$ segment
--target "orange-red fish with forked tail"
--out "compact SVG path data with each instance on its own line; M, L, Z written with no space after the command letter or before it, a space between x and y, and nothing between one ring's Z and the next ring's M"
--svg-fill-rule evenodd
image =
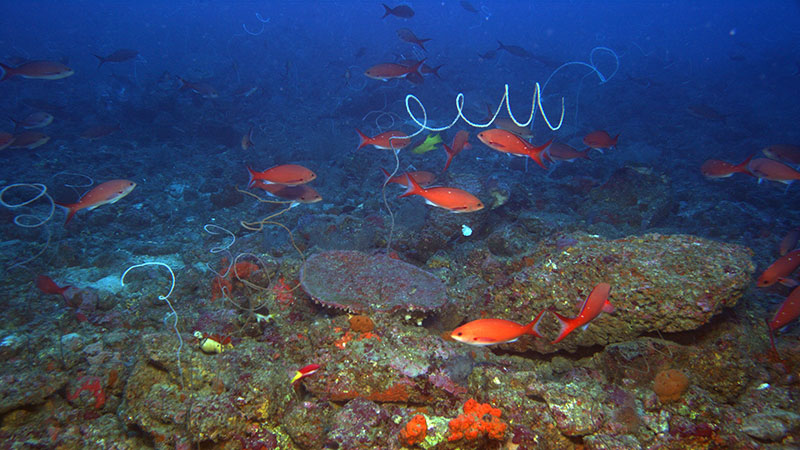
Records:
M262 180L255 180L254 186L262 189L271 195L278 198L296 203L304 203L308 204L318 202L322 200L321 196L317 191L307 184L303 184L294 186L290 186L279 184L273 184L267 183Z
M746 160L741 163L736 165L720 160L712 159L703 163L700 169L703 175L708 178L716 179L729 177L736 173L743 173L752 175L748 169L749 164L754 155L750 155Z
M436 175L427 171L415 171L399 174L392 177L390 173L381 167L382 172L386 178L385 183L395 183L407 187L409 186L408 178L407 175L412 175L415 181L417 181L420 186L425 187L431 184L436 179Z
M33 79L56 80L65 78L74 74L74 70L60 63L51 61L28 61L16 67L11 67L4 64L0 63L0 70L2 73L1 81L8 79L14 76L19 76L23 78Z
M68 213L66 218L65 225L72 219L76 212L83 209L92 210L102 205L115 203L127 195L136 187L136 183L129 180L119 179L102 183L89 191L76 203L68 204L57 203L55 204L66 209Z
M561 329L558 336L551 344L555 344L561 341L575 329L579 327L588 325L589 322L604 312L610 313L614 311L614 306L607 300L611 289L610 283L598 283L583 303L578 316L571 318L565 317L557 313L553 312L561 323Z
M261 172L257 172L247 167L250 177L247 187L253 187L258 179L269 184L280 184L290 186L294 186L308 183L316 178L316 174L308 168L299 165L291 164L287 164L273 167Z
M483 209L484 206L478 198L468 192L460 189L448 187L439 187L423 188L414 180L413 176L407 174L409 184L406 192L399 196L402 198L413 195L418 195L422 197L427 204L445 209L455 213L464 213L477 211Z
M0 132L0 150L2 150L8 147L12 144L14 140L14 136L10 133L6 132Z
M466 148L471 148L471 146L468 142L469 133L465 130L461 130L456 133L451 146L447 146L447 144L443 144L444 149L447 154L447 160L445 165L442 171L443 173L447 170L453 159L456 155Z
M422 80L422 75L419 70L425 61L424 59L410 66L394 63L382 63L371 67L365 71L365 75L369 78L383 81L387 81L391 79L404 78L413 75L418 80Z
M528 334L541 338L542 337L538 331L538 324L545 310L542 310L530 323L523 325L512 321L501 319L480 319L469 322L453 330L449 337L461 343L477 346L485 346L513 342L522 336Z
M517 156L527 156L533 159L537 164L546 169L542 159L542 155L545 149L551 144L552 140L548 141L543 145L537 147L521 138L515 134L505 130L497 128L483 131L478 134L478 138L486 145L495 150Z
M800 172L785 164L771 159L762 158L758 158L750 161L748 165L748 169L751 174L759 178L759 182L766 180L780 182L788 185L795 181L800 180Z
M757 287L768 287L793 273L800 265L800 250L794 250L783 255L774 262L757 278Z
M60 286L53 280L49 277L45 275L39 275L36 280L36 285L39 290L47 294L60 295L63 297L66 290L73 286L70 285Z
M410 144L411 140L406 134L400 131L394 130L381 133L370 138L359 130L355 129L360 138L360 143L357 149L360 149L368 145L371 145L378 149L392 149L396 151L400 150Z
M776 312L773 318L769 323L769 327L771 331L779 329L796 319L800 316L800 287L795 287Z
M602 151L604 149L608 149L616 147L620 134L618 134L613 138L610 137L609 133L603 130L597 130L586 135L583 139L583 143L590 148Z

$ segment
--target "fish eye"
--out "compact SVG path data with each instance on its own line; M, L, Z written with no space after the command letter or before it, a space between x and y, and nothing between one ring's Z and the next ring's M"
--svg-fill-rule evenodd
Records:
M462 336L463 334L464 333L460 332L456 334L459 336Z

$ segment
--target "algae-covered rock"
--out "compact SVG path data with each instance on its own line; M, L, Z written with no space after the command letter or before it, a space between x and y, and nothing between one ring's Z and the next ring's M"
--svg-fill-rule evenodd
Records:
M303 289L316 301L326 306L342 309L352 313L363 313L386 312L398 310L427 312L441 308L447 300L445 286L437 277L408 263L379 254L371 255L356 251L330 251L316 254L308 258L303 266L301 276Z
M668 236L656 234L612 240L606 240L598 236L575 234L566 246L544 243L529 257L524 260L527 265L512 275L510 282L489 288L487 295L492 299L485 316L525 322L536 316L542 309L551 308L563 316L576 317L584 299L598 283L605 282L612 286L609 299L616 309L614 313L603 313L591 322L586 330L574 330L557 348L574 349L578 347L626 341L650 332L672 332L696 329L707 322L724 307L732 307L749 287L754 269L750 250L742 246L722 243L687 235ZM554 316L545 313L539 328L547 340L527 338L519 340L519 349L531 348L540 351L551 351L556 348L546 343L557 335L559 326Z

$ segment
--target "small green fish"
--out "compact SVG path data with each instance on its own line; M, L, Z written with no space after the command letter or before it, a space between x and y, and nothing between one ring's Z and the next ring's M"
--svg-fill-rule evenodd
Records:
M442 143L442 137L438 134L431 134L433 135L428 135L423 143L413 149L413 153L418 154L423 154L435 149L438 144Z

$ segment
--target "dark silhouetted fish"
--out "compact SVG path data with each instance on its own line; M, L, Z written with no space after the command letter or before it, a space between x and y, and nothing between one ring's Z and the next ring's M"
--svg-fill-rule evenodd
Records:
M382 4L385 9L385 14L382 18L392 15L402 18L412 18L415 14L414 10L410 7L406 5L401 5L394 8L391 8L385 4Z
M426 51L423 44L432 39L428 38L422 39L417 37L410 29L406 28L401 28L396 31L397 35L402 40L419 46L421 49Z
M465 0L462 0L460 3L463 9L464 9L469 12L478 14L476 13L480 12L469 2Z
M713 121L717 121L725 123L728 115L724 115L707 105L703 104L698 104L694 105L687 106L687 111L692 115L696 117L704 119Z
M478 56L483 60L489 60L494 59L497 55L497 50L490 50L482 54L478 53Z
M84 139L91 140L99 139L107 136L121 129L119 124L115 124L113 125L100 125L94 126L88 129L81 133L80 137Z
M527 50L519 46L514 45L510 45L506 46L502 42L498 40L499 46L497 50L504 50L512 55L517 56L523 58L530 58L534 55Z
M138 56L139 52L135 50L129 49L120 49L115 51L109 55L105 57L97 55L93 55L99 60L98 70L105 62L124 62L132 59Z
M357 59L362 57L366 54L367 48L365 47L360 47L356 52L353 57Z

